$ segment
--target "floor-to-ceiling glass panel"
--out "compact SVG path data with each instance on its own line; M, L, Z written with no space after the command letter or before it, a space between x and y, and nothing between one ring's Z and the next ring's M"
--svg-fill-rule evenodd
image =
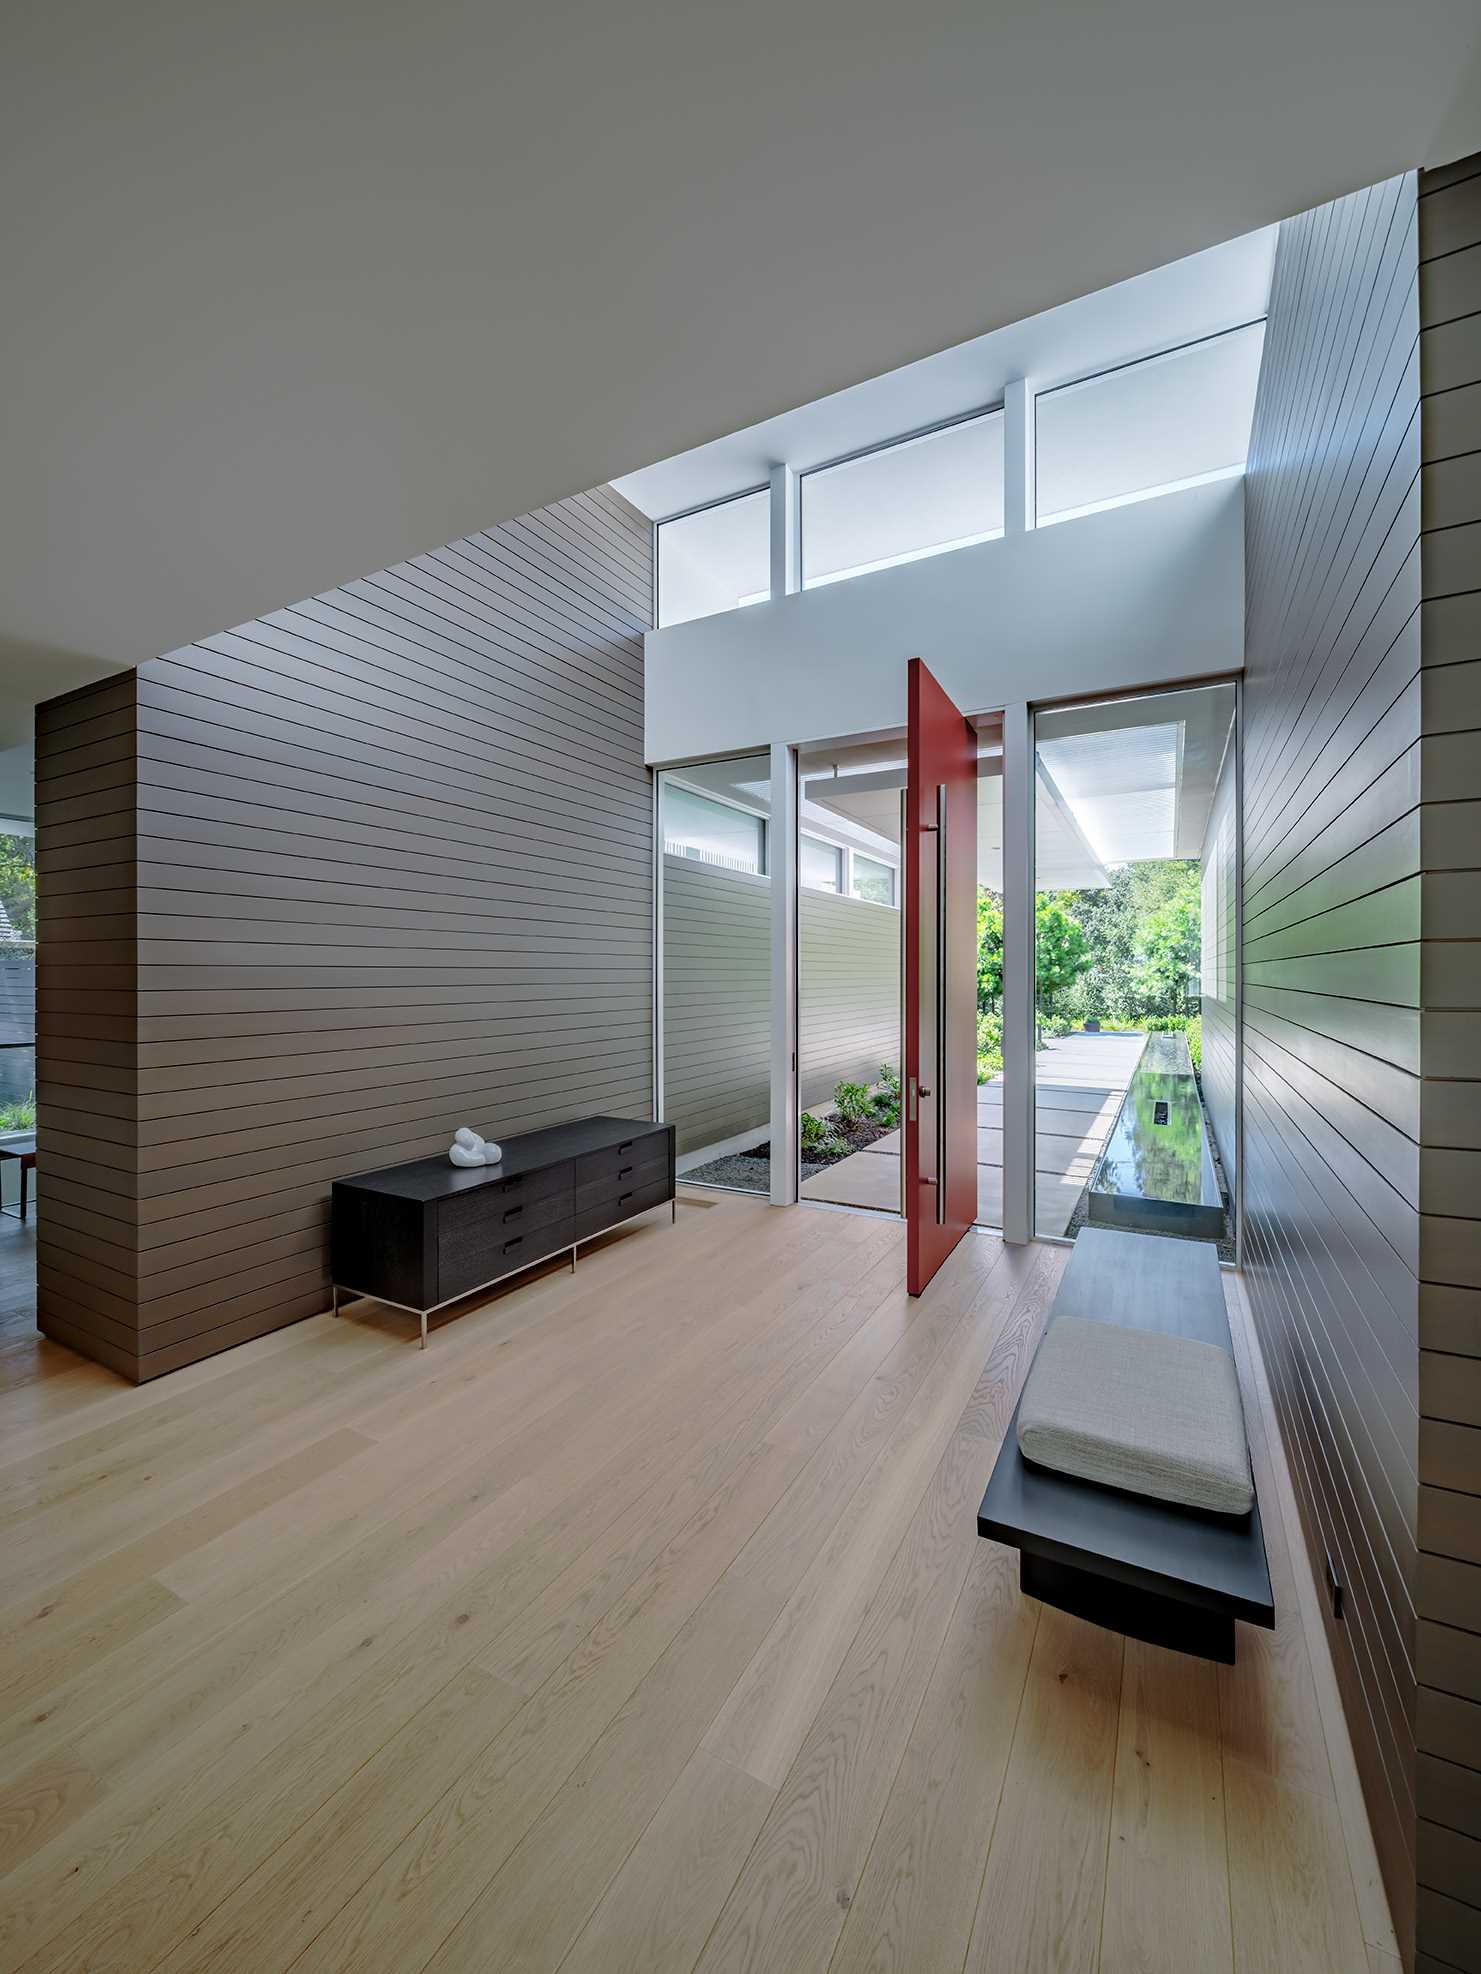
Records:
M1234 686L1223 683L1045 711L1036 715L1036 944L1035 1167L1036 1231L1042 1236L1073 1236L1087 1223L1219 1241L1222 1254L1233 1256L1235 862Z
M826 761L804 756L800 786L798 930L800 1196L836 1204L900 1211L901 1195L900 1123L902 898L901 836L904 743L840 750Z
M978 1146L978 1224L1001 1229L1003 1205L1004 1062L1002 1036L1003 886L1003 764L1001 723L979 720L977 975Z
M658 778L658 823L661 846L659 899L661 974L660 1117L676 1127L678 1174L687 1181L766 1194L770 1186L771 897L770 757L760 755L663 771Z

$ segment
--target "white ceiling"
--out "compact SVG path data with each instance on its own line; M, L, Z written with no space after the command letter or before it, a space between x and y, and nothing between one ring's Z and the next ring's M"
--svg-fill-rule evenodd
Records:
M225 9L172 0L136 8L65 0L10 11L0 107L7 378L0 423L0 662L39 664L43 681L5 692L14 728L37 691L155 654L550 500L700 445L1402 169L1480 146L1475 0L1353 5L1351 0L1125 0L1118 7L895 5L892 0L755 0L746 8L550 0L543 7L283 0Z

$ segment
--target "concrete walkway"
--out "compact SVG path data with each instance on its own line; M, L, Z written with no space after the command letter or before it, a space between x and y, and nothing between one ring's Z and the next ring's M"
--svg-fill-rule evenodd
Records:
M1063 1235L1112 1127L1145 1040L1142 1034L1074 1034L1049 1041L1036 1057L1036 1230L1039 1235ZM803 1183L802 1196L843 1204L900 1210L901 1150L898 1130ZM991 1227L1002 1225L1002 1076L978 1088L978 1222Z

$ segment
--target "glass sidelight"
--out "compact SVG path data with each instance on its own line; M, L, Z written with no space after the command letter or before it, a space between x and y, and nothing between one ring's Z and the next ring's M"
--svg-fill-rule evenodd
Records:
M1214 1241L1228 1260L1234 1256L1237 1165L1236 1086L1237 789L1234 685L1222 682L1040 710L1035 717L1035 1229L1040 1237L1073 1239L1085 1223Z
M901 1205L901 1142L902 824L905 778L904 739L806 749L800 763L797 919L799 1170L800 1198L897 1213Z

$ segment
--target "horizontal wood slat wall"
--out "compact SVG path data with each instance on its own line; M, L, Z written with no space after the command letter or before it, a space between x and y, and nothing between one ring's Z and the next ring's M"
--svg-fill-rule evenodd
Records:
M1418 1648L1418 1942L1434 1964L1481 1970L1481 156L1419 179L1423 674L1421 688L1423 856L1420 1159L1420 1349Z
M1416 181L1412 175L1351 195L1281 226L1247 477L1244 773L1243 1018L1245 1268L1318 1584L1329 1556L1344 1590L1342 1620L1328 1616L1329 1634L1396 1925L1410 1955L1414 1933L1418 1366L1420 1230L1421 785L1419 308Z
M38 843L42 874L40 1319L43 1328L142 1380L321 1310L327 1304L327 1198L332 1177L442 1149L459 1122L506 1134L590 1112L651 1113L652 782L643 761L642 635L651 618L650 524L606 488L482 533L145 664L136 674L40 710Z

